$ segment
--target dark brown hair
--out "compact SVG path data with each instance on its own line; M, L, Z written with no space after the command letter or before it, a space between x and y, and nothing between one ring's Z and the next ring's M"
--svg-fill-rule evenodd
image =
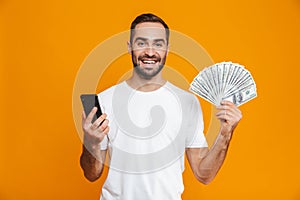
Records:
M145 13L147 14L142 14L136 17L134 21L131 23L130 32L130 42L132 43L133 36L134 34L134 30L137 24L143 23L144 22L148 22L161 23L164 27L166 31L166 35L167 43L169 43L169 37L170 33L168 25L159 17L151 13Z

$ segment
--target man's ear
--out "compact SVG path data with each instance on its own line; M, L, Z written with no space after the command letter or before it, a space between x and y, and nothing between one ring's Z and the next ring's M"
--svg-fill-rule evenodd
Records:
M130 55L132 51L132 47L130 42L128 41L127 40L127 46L128 52Z

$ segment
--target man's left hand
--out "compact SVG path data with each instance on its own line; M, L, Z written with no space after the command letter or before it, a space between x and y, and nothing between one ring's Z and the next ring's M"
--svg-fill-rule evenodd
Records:
M221 129L220 131L223 136L231 135L238 124L242 117L242 113L241 112L232 102L228 101L222 101L220 106L215 107L220 111L216 113L216 117L221 121Z

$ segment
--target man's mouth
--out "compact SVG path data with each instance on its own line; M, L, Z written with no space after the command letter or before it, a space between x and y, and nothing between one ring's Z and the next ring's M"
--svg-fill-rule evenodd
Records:
M140 60L141 64L148 65L154 65L160 62L160 59L156 57L149 58L147 57L142 57L138 60Z
M147 64L154 64L158 61L154 60L142 60L141 59L142 63Z

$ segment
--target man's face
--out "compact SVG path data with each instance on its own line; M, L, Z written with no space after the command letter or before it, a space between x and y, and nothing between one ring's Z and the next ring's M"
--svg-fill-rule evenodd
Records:
M143 78L150 79L155 76L160 72L163 67L165 63L168 50L168 46L166 37L166 33L165 29L162 24L158 23L146 22L138 24L135 28L134 35L132 39L132 43L128 45L130 45L131 52L132 56L132 60L136 73Z

